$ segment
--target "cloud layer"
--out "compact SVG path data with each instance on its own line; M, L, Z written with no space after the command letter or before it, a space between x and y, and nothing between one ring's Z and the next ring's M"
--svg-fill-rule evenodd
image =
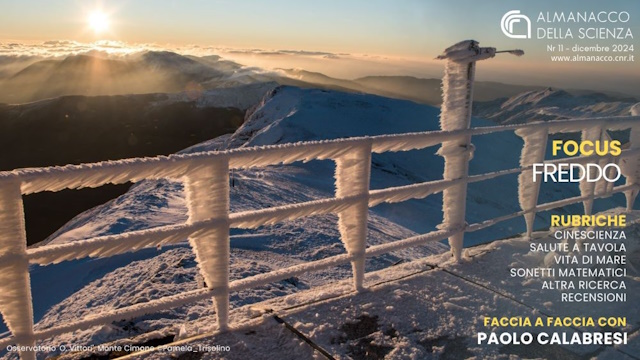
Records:
M410 76L421 78L441 78L443 70L443 62L430 59L410 59L371 54L354 54L323 51L248 48L244 49L197 45L182 45L147 43L129 43L118 41L100 41L92 43L84 43L68 40L57 40L41 42L7 41L0 39L0 77L10 74L20 67L44 58L61 58L69 55L86 54L108 58L126 57L148 51L172 51L183 55L204 56L216 55L245 66L247 71L259 72L281 69L302 69L344 79L352 79L373 75ZM629 74L629 69L622 64L614 69L597 64L547 64L526 56L517 60L501 57L482 63L477 79L528 85L536 85L595 90L606 90L624 92L638 96L637 75Z
M61 58L71 55L86 54L110 58L125 57L147 51L172 51L183 55L204 56L217 55L249 67L254 71L270 71L281 68L297 68L326 74L330 76L345 78L353 78L370 75L409 75L421 77L439 77L441 72L441 64L430 61L415 61L403 59L397 59L376 55L340 53L321 51L279 49L275 50L254 48L243 49L196 45L181 45L145 43L129 43L117 41L100 41L92 43L84 43L68 40L52 40L54 41L35 42L0 41L0 64L7 62L7 58L35 59L50 58Z

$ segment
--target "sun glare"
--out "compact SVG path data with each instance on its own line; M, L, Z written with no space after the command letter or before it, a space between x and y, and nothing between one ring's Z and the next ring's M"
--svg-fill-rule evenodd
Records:
M96 34L101 33L107 30L109 25L109 20L106 14L100 11L95 11L89 15L88 19L88 23L91 28Z

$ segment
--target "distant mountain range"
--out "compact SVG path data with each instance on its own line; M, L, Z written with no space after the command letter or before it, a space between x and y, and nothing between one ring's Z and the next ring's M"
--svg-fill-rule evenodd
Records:
M431 105L440 105L442 98L441 79L426 79L407 76L370 76L349 80L333 78L320 73L294 69L285 69L284 72L291 78L313 84L318 84L334 90L343 90L374 94L391 98L404 99ZM475 83L474 100L485 101L514 95L526 91L545 88L538 86L530 86L512 85L495 82L485 82L479 81Z
M170 52L148 52L118 59L112 59L87 55L72 55L62 59L47 59L35 62L12 74L5 73L0 79L0 102L13 103L22 103L66 95L85 95L89 96L173 92L186 90L202 82L220 78L226 73L240 67L236 64L210 57L202 58L187 57ZM6 68L10 64L2 64Z
M106 58L95 54L83 55L72 55L59 59L46 59L0 56L0 103L23 103L67 95L80 95L91 96L154 93L196 92L204 90L256 83L275 82L279 84L299 87L374 94L387 97L408 100L431 105L439 105L441 101L441 80L419 78L408 76L369 76L352 80L334 78L320 73L297 69L278 69L274 71L264 71L247 67L214 55L201 57L182 55L166 51L151 51L115 58ZM475 101L486 101L513 96L526 91L545 90L543 86L516 85L485 81L476 81L474 95ZM582 95L595 93L589 90L568 90L571 94ZM625 98L623 94L606 93L616 98Z
M631 97L616 97L601 93L578 94L555 88L544 88L546 89L528 91L506 98L501 98L483 102L474 102L473 107L473 115L494 121L500 124L507 124L524 123L532 121L544 121L583 117L606 116L629 116L631 107L639 100Z

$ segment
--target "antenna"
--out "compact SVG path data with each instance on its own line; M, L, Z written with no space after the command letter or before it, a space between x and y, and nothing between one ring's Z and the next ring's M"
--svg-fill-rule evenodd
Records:
M508 53L516 56L520 56L524 55L524 51L520 49L515 49L511 50L503 50L494 52L497 54L500 53Z

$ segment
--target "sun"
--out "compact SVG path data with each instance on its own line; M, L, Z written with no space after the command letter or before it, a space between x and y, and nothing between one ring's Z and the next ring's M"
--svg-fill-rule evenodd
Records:
M105 32L109 27L109 19L107 15L101 11L95 11L88 15L87 20L90 28L97 34Z

